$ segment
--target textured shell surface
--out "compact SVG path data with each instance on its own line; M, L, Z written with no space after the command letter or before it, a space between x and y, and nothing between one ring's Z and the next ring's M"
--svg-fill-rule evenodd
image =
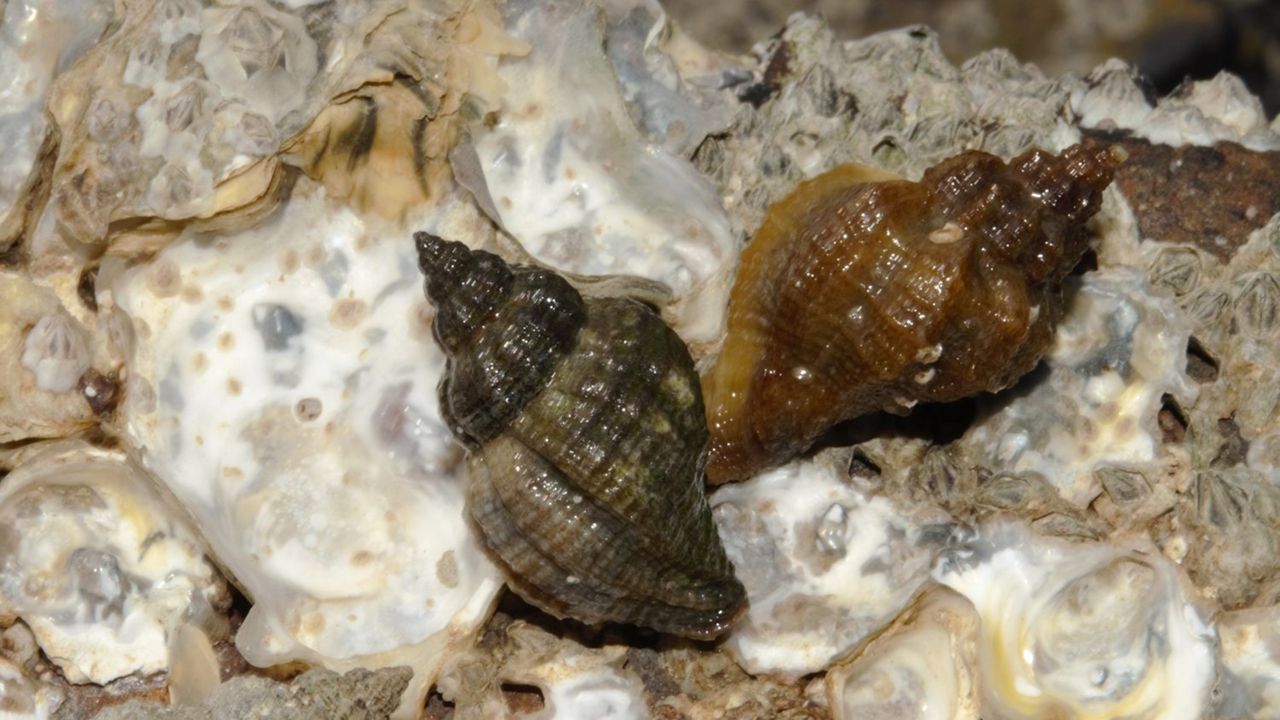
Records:
M207 557L203 541L182 515L155 490L141 469L117 452L102 451L72 440L25 446L13 471L4 478L0 497L0 604L26 621L41 648L72 682L104 683L133 673L146 674L170 670L170 641L182 625L211 616L213 605L228 601L227 587Z
M0 65L7 70L0 99L0 142L7 150L0 162L0 251L5 250L28 221L18 201L40 182L41 164L52 161L53 139L45 105L50 86L56 75L67 70L98 38L112 17L111 4L94 0L60 0L53 2L23 0L6 3L0 11L0 25L5 29L0 35Z
M485 543L506 571L508 583L528 600L554 614L588 622L625 622L692 637L713 637L726 630L743 610L745 596L721 545L702 486L701 464L707 439L705 416L692 359L680 338L647 306L629 298L583 298L567 281L549 270L507 265L500 257L425 233L415 234L427 296L437 308L433 331L449 360L439 391L442 411L456 437L469 448L468 512Z
M493 58L513 49L495 23L502 22L492 2L372 0L285 4L254 0L208 4L192 0L140 0L123 4L121 17L111 17L112 3L63 1L28 12L36 3L8 3L6 14L34 19L13 24L17 44L38 47L43 62L30 64L31 111L12 114L15 131L29 132L49 113L48 141L36 157L43 210L32 222L24 244L34 257L95 256L108 244L116 252L153 252L190 224L209 230L235 230L254 224L287 199L293 179L302 171L360 210L392 218L439 199L449 185L447 155L461 125L457 113L462 97L482 98L494 94ZM56 62L68 62L83 51L82 59L48 82ZM6 131L5 107L0 107L0 134ZM6 158L0 185L6 186L10 165ZM0 60L13 49L0 42ZM405 79L400 83L385 82L391 73Z
M1085 223L1097 210L1118 159L1106 151L1073 146L1059 156L1032 150L1007 163L980 151L965 152L929 169L920 182L868 180L865 173L843 166L804 183L773 207L744 253L731 295L726 341L713 369L703 379L713 441L707 473L713 483L740 480L798 454L837 422L878 410L903 414L919 402L941 402L1003 388L1034 367L1051 340L1053 327L1062 313L1060 282L1089 246Z
M407 702L423 696L439 669L485 619L502 583L464 522L463 458L438 411L434 387L446 360L429 338L430 308L420 294L413 248L326 197L322 188L302 179L283 211L248 231L223 234L215 244L185 237L150 261L103 280L134 331L131 390L121 409L121 423L130 447L196 518L218 558L255 603L235 637L238 650L253 663L265 666L297 659L337 669L411 664L417 672Z

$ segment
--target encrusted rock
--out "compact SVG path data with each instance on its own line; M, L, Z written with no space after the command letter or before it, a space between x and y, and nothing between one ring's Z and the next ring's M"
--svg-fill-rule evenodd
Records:
M309 671L286 683L252 675L238 676L221 685L206 702L196 705L162 706L136 700L108 707L94 716L99 720L229 720L252 717L276 720L310 720L314 718L346 718L352 720L384 720L392 716L413 673L406 667L392 667L373 671L362 669L352 670L340 675L331 671L319 670Z

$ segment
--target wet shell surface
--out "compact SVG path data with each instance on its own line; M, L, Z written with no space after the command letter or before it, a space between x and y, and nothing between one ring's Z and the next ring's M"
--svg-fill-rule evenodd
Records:
M467 499L470 518L518 593L549 612L587 622L625 622L692 637L713 637L724 631L744 609L745 595L722 548L703 490L701 464L708 437L696 370L684 342L645 305L627 298L585 298L553 271L507 265L499 257L424 233L415 234L428 299L437 307L433 330L449 361L439 389L442 412L456 437L470 449Z
M933 573L937 580L969 599L981 618L977 649L984 691L984 718L1160 718L1167 720L1201 718L1215 675L1215 633L1177 566L1142 542L1127 548L1121 544L1067 543L1034 535L1023 526L995 524L979 528L976 539L940 560Z
M1048 346L1063 308L1060 282L1078 262L1089 244L1085 223L1096 211L1118 159L1108 151L1072 146L1058 156L1034 149L1006 163L987 153L969 150L928 169L920 182L885 179L883 173L845 165L800 185L791 195L771 207L763 225L747 247L731 293L727 334L722 353L704 381L712 440L707 477L714 483L742 480L802 452L836 422L880 410L903 414L919 402L943 402L1005 387L1033 368Z

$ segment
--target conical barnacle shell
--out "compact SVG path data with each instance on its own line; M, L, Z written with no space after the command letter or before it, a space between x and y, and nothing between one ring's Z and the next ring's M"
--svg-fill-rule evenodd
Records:
M762 226L745 251L731 294L726 342L715 366L703 381L713 439L707 476L712 483L740 480L803 451L836 422L874 411L905 412L918 402L940 402L1004 388L1033 367L1047 347L1062 309L1060 281L1078 262L1089 242L1084 223L1095 213L1118 158L1108 151L1074 146L1057 156L1035 149L1007 163L980 151L965 152L928 170L920 182L871 180L846 166L801 184L790 196L771 207Z
M697 374L685 344L645 304L625 298L584 298L561 277L547 270L508 265L496 256L420 232L415 235L428 298L437 308L433 331L450 360L440 390L442 410L457 438L471 449L467 498L470 517L518 593L551 613L588 622L627 622L689 637L713 637L726 629L745 607L745 593L723 551L704 493L701 468L708 435Z

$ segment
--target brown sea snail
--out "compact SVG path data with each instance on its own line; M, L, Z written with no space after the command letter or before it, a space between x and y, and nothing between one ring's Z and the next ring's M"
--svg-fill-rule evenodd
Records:
M427 297L436 308L433 332L449 360L439 390L442 413L454 434L468 449L467 513L515 592L549 613L590 623L622 622L695 638L711 638L725 631L745 608L745 592L723 550L705 496L702 470L708 435L698 375L685 344L646 304L628 298L585 298L561 276L544 269L509 265L497 256L422 232L414 234Z
M903 414L918 402L941 402L1005 388L1036 366L1064 309L1060 282L1079 262L1090 240L1084 223L1093 215L1121 157L1118 152L1075 145L1058 156L1034 149L1006 163L987 152L968 151L930 168L919 182L873 178L847 165L808 181L770 208L761 227L745 249L730 297L726 337L721 353L703 381L712 438L707 474L711 483L742 480L804 451L837 422L880 410Z

